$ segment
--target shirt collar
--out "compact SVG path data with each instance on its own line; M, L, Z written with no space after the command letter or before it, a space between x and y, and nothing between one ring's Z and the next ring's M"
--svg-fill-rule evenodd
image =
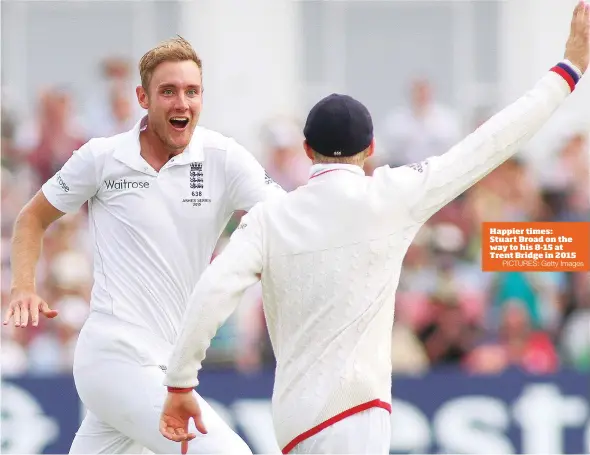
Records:
M315 164L311 166L309 174L309 179L315 178L333 171L342 170L351 172L358 175L365 176L365 171L360 167L356 165L336 163L330 163L328 164Z
M114 157L121 162L132 168L141 172L145 172L150 170L145 161L141 156L140 137L140 133L147 128L147 115L140 119L132 129L123 134L122 140L118 143L114 152ZM181 165L190 163L203 161L203 129L197 125L194 131L190 142L186 149L180 154L175 157L173 165Z

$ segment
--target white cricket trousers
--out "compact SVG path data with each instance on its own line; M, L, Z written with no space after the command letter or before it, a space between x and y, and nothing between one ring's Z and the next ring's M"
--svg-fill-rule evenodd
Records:
M288 454L389 454L391 438L391 420L389 412L381 408L372 408L346 418L326 428L295 446Z
M159 431L159 419L167 391L163 383L165 373L161 367L150 360L158 347L148 337L140 341L145 344L145 352L126 342L125 337L141 335L135 326L128 327L123 336L113 337L113 330L121 330L121 322L108 315L93 313L81 331L76 349L74 369L74 377L78 393L88 412L75 437L70 450L70 454L138 454L145 453L168 454L180 453L180 443L168 440ZM195 391L208 432L205 436L197 431L192 420L189 430L198 436L188 444L188 453L216 454L220 453L235 454L252 454L246 444ZM150 335L143 332L144 337Z

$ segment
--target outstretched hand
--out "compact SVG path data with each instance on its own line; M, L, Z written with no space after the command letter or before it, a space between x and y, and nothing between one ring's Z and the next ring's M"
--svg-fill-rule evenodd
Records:
M583 0L580 0L574 10L571 23L569 36L566 45L564 57L585 73L588 67L590 58L590 5Z
M189 433L188 428L191 417L192 418L198 431L203 434L208 433L202 420L200 407L194 393L190 392L184 393L168 393L160 419L160 433L166 438L177 442L181 442L181 453L186 454L188 450L188 442L192 440L196 437L196 433Z
M42 314L48 319L55 318L58 314L57 310L52 310L46 302L33 292L29 291L12 291L11 300L3 321L3 325L7 325L12 318L14 321L14 326L23 328L27 326L30 318L32 326L37 326L39 321L39 315Z

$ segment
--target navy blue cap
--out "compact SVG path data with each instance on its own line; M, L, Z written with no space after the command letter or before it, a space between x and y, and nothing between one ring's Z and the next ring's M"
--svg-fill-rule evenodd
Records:
M332 157L353 156L367 149L373 139L373 125L371 116L367 108L360 102L349 96L334 93L320 100L310 111L304 129L304 135L307 143L313 150L322 155Z

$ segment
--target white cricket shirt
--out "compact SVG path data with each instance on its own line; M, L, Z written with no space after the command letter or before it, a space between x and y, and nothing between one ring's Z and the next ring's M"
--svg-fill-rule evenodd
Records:
M94 283L91 300L91 311L109 314L122 321L140 326L168 343L175 341L189 297L199 277L209 263L218 238L235 210L249 210L258 202L275 193L283 193L282 189L271 180L254 157L234 140L201 127L196 128L189 146L157 172L140 156L139 134L145 118L128 132L107 138L92 139L72 155L59 172L43 185L42 191L51 204L65 213L77 211L85 201L89 202L89 223L94 243Z
M165 385L188 388L198 384L197 374L210 342L218 328L237 306L241 296L261 275L265 315L277 363L272 403L273 417L277 441L285 454L296 445L335 422L360 411L376 406L391 411L391 346L395 295L404 257L409 246L422 225L436 212L509 158L544 124L570 93L570 88L561 76L551 72L524 96L498 114L446 153L417 164L395 168L377 167L372 177L367 177L359 167L343 165L314 166L309 183L281 197L256 206L244 219L225 249L203 274L193 296L176 346L169 362Z

